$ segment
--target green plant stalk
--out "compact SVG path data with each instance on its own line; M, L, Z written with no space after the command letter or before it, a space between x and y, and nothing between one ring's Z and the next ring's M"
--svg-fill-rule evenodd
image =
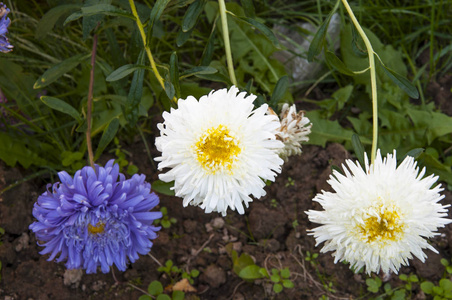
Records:
M374 53L372 46L367 36L364 31L360 25L347 1L348 0L341 0L348 13L355 27L363 40L368 53L370 75L371 85L372 105L373 115L373 135L372 139L371 160L371 164L373 164L376 156L378 137L378 113L377 92L376 69Z
M92 66L90 74L90 78L88 95L87 106L87 123L86 138L88 154L89 158L90 165L95 171L94 162L94 158L91 137L91 129L93 101L93 95L94 77L95 63L97 47L97 34L94 34L93 39L93 43L91 61L91 66ZM97 25L95 30L97 30L99 25Z
M237 86L237 80L235 76L235 74L233 62L229 37L229 32L227 20L225 1L223 0L218 0L219 5L219 9L222 27L224 44L225 46L225 50L228 70L230 79L233 85Z
M129 2L133 16L135 17L136 24L139 30L143 43L143 45L145 49L152 68L153 72L162 88L165 90L165 86L164 81L160 74L158 70L154 59L151 51L147 43L146 36L143 24L142 24L137 12L136 7L134 3L134 0L129 0ZM174 103L177 103L177 100L174 96L173 99Z

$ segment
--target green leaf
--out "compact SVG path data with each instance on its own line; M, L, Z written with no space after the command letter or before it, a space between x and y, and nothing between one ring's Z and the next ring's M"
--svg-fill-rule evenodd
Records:
M270 29L264 24L252 18L246 17L237 17L236 15L232 14L233 16L246 23L258 29L276 48L280 48L280 45L278 40L272 30Z
M245 13L246 17L254 19L256 17L255 10L253 3L253 0L240 0L242 6Z
M283 268L280 272L282 278L284 279L288 279L290 276L290 272L289 268L285 267L287 268Z
M65 20L64 25L70 22L78 19L82 17L95 15L100 14L112 16L116 16L125 17L130 19L135 20L135 17L130 13L117 7L110 4L97 4L92 6L82 7L81 10L72 14Z
M183 291L179 291L175 290L177 291L173 291L172 296L172 300L184 300L185 298L185 293Z
M264 268L260 268L259 271L259 273L261 273L263 278L268 278L270 277L266 269Z
M346 66L334 53L330 51L326 51L325 54L325 58L327 63L332 67L341 73L350 76L354 76L355 74L349 69Z
M174 87L175 93L176 98L179 99L180 97L180 91L179 76L179 72L178 57L176 52L171 53L170 62L170 80Z
M175 96L175 89L173 85L170 81L166 80L164 82L165 92L168 98L171 99Z
M57 98L46 96L41 96L41 101L48 106L53 109L69 115L71 116L80 123L82 121L80 113L72 106L64 101Z
M172 188L174 185L174 181L168 183L160 180L157 180L152 183L152 190L158 193L171 196L174 196L175 194L174 190L169 189Z
M190 4L184 16L182 23L182 30L183 32L187 32L193 29L199 17L203 10L206 3L206 0L195 0L194 2Z
M180 75L180 79L181 79L196 75L207 75L214 74L218 72L218 70L212 67L208 66L198 66L190 69L181 73Z
M402 281L407 281L408 280L408 276L405 274L400 274L399 277Z
M452 291L452 283L448 278L444 278L439 281L439 286L445 291Z
M154 296L161 294L163 292L163 288L162 284L158 281L155 280L151 282L148 287L148 293Z
M309 142L311 144L317 145L325 147L326 143L334 141L335 142L342 143L345 141L351 142L353 131L346 129L341 127L337 120L333 121L328 120L323 118L318 110L305 112L307 117L308 117L313 125L311 131ZM370 140L364 139L361 141L365 144L371 144Z
M161 294L155 299L160 300L171 300L171 299L168 295L164 294Z
M363 165L364 167L364 153L365 151L363 146L357 134L353 134L352 137L352 146L354 150L356 156L362 167Z
M191 271L190 274L191 277L195 278L199 276L199 271L195 269Z
M433 290L434 285L433 283L429 281L424 281L426 282L422 282L420 286L423 292L427 294L431 294Z
M152 298L150 296L146 295L142 295L137 299L140 300L152 300Z
M416 148L414 149L413 149L406 153L402 159L401 158L402 162L407 156L410 156L414 158L415 159L416 159L424 152L424 148Z
M254 264L252 265L247 266L240 271L238 275L241 278L247 280L253 280L262 278L264 276L259 272L260 268L260 267Z
M115 136L119 128L119 119L117 118L113 118L104 130L95 153L96 160L101 155L104 150L113 139Z
M132 80L131 86L127 97L128 105L125 107L124 112L125 117L131 127L135 126L138 119L139 110L139 106L142 99L143 93L143 82L145 73L143 69L137 69L134 73ZM143 48L138 57L137 61L137 65L144 65L146 57L144 49Z
M281 77L276 84L271 97L270 102L270 106L274 109L276 109L278 102L282 99L288 88L289 84L289 79L287 75Z
M148 29L147 40L150 41L150 38L154 24L157 20L159 20L166 7L170 1L171 0L157 0L153 6L150 15Z
M283 286L286 288L293 288L294 286L293 282L289 280L283 280Z
M181 30L179 31L177 36L176 39L176 44L179 48L180 47L185 44L190 37L192 32L194 28L192 28L192 29L186 32L185 32Z
M27 169L32 165L41 166L48 165L48 162L40 157L36 151L32 151L29 146L27 141L17 138L10 137L7 133L0 132L0 159L4 161L7 165L11 167L16 167L17 162L25 168Z
M34 84L33 88L36 89L42 88L52 83L58 79L66 73L70 71L77 66L84 60L91 56L89 54L78 54L59 63L53 66L44 72L38 79Z
M307 58L309 62L312 62L314 57L318 55L321 51L325 42L325 39L330 20L337 9L340 1L337 1L333 9L321 25L315 34L310 44L308 52Z
M377 293L379 289L380 286L378 285L377 281L371 278L367 278L365 282L368 287L367 290L373 293Z
M47 11L38 23L36 28L35 35L36 39L39 40L45 37L46 34L52 31L53 28L57 22L61 17L69 15L72 12L81 8L81 4L67 4L63 5L59 5Z
M417 99L419 98L419 93L416 87L407 79L403 76L390 69L384 65L382 65L385 72L388 77L403 90L412 98Z
M280 282L281 278L280 275L276 274L274 274L270 276L271 281L275 282L276 283Z
M280 284L278 283L273 285L273 290L275 293L279 293L282 292L283 288L284 287Z
M148 69L146 66L142 65L130 64L126 64L113 71L105 80L110 82L119 80L140 69Z

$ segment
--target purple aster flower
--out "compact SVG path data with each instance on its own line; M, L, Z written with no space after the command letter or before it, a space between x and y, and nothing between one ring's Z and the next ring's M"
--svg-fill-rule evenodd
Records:
M119 172L119 166L111 159L105 167L95 166L96 172L88 166L76 172L73 178L67 173L63 171L59 173L60 182L47 186L47 191L40 196L34 206L33 214L37 221L30 225L30 229L35 232L40 245L45 247L39 254L50 254L49 261L51 261L60 253L56 261L60 262L67 259L66 265L67 269L85 268L87 273L96 273L98 265L104 273L108 273L111 265L115 264L119 270L125 271L127 263L127 256L132 263L139 258L138 254L147 254L152 246L151 240L157 237L156 231L161 229L152 225L153 221L162 217L162 212L150 212L159 202L158 196L151 191L151 185L145 181L145 176L136 174L130 179L126 180L124 175Z
M2 52L6 53L12 51L13 47L9 42L7 37L6 36L7 31L8 33L8 28L11 22L7 15L10 11L1 1L0 3L0 52Z

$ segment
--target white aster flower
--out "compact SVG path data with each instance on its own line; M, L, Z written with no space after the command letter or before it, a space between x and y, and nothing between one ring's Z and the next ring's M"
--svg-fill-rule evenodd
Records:
M367 273L382 271L386 273L390 270L397 273L401 265L408 265L408 259L412 259L414 255L424 263L426 256L422 249L428 249L438 252L425 240L436 235L435 231L452 221L443 217L447 216L447 206L443 206L438 202L445 197L439 193L443 190L439 184L432 188L438 178L431 175L424 178L425 168L420 172L413 158L408 155L397 168L396 151L382 160L379 149L374 164L370 165L365 156L365 172L358 163L354 163L350 160L345 161L348 168L343 166L345 176L334 170L328 182L334 188L334 193L322 191L312 200L321 204L324 211L309 210L307 213L311 222L323 225L311 230L310 235L314 235L317 245L326 242L320 252L334 251L335 262L345 260L358 270L365 265Z
M277 150L283 147L282 143L276 139L274 132L279 125L277 117L266 115L267 108L265 104L254 110L253 102L257 96L246 96L245 92L237 94L239 90L234 86L229 89L213 90L209 95L201 97L198 101L190 95L186 100L180 99L177 108L163 114L164 122L157 125L161 136L156 138L155 144L158 150L162 152L162 156L157 158L159 170L171 168L167 173L158 175L160 179L166 182L175 181L174 188L176 196L183 197L183 206L198 205L208 212L221 212L224 217L228 208L236 209L240 214L244 213L243 203L246 207L252 200L249 195L259 198L264 195L265 180L274 181L276 174L280 172L283 160L278 157Z
M295 105L289 106L286 102L281 109L280 120L281 125L275 132L277 139L282 141L284 144L284 148L281 148L279 152L280 157L287 161L289 156L301 154L301 142L305 142L309 140L308 135L311 131L312 124L309 124L310 120L304 116L304 111L300 111L297 113ZM275 112L270 108L268 108L268 114L277 116Z

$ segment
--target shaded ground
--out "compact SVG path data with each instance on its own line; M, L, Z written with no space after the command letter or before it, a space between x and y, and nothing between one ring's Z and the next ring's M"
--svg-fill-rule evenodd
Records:
M243 299L317 299L323 295L329 295L331 299L342 298L350 299L367 294L363 274L354 275L345 264L334 264L330 254L320 255L313 264L306 261L307 251L317 254L319 249L314 247L314 239L306 234L306 229L312 227L303 211L313 208L320 209L311 200L317 191L328 188L326 181L332 164L339 165L349 154L340 144L329 144L325 150L315 146L305 146L303 155L293 158L285 165L282 173L273 184L267 187L267 196L252 203L243 217L232 211L223 219L217 214L208 214L196 207L183 208L181 199L162 195L160 206L167 207L169 216L177 219L177 223L166 229L162 229L150 254L162 263L171 258L180 268L200 270L200 276L194 280L194 286L199 292L191 294L193 299ZM125 283L130 282L145 290L152 280L159 280L165 285L170 284L170 278L157 271L158 265L150 256L143 256L124 273L116 271L115 275L120 283L116 282L111 273L89 275L75 271L69 272L65 270L64 265L46 261L46 257L39 255L35 237L28 229L28 225L33 221L31 213L33 203L44 188L28 182L13 189L4 194L0 203L0 225L5 231L0 248L0 259L3 265L0 292L1 299L136 299L143 293ZM251 283L245 282L233 273L231 257L225 249L229 243L238 253L246 253L255 258L257 265L268 268L289 267L294 287L276 295L271 290L271 283L261 280ZM452 245L452 231L448 228L441 231L441 235L431 241L440 254L428 253L429 257L426 265L413 260L410 267L402 268L401 273L415 273L434 282L442 275L443 267L440 263L441 257L449 257ZM0 180L3 186L22 178L18 169L7 169L2 164ZM136 145L132 160L143 170L152 170L140 145ZM394 286L401 284L396 275L387 277ZM443 203L452 204L452 195L448 191ZM147 172L149 182L156 179L156 173ZM333 292L325 288L331 281ZM415 293L420 292L417 286Z
M345 263L334 264L330 253L321 255L316 259L310 261L309 254L318 253L314 239L305 232L313 226L303 211L321 208L311 200L318 191L330 189L326 182L333 164L338 166L351 155L339 144L329 144L325 149L315 146L305 145L301 156L293 157L284 166L282 174L278 176L276 182L266 187L267 196L250 204L244 217L230 210L226 219L215 213L205 214L202 209L195 207L182 208L182 199L161 195L160 207L167 207L169 216L178 221L168 229L162 229L151 251L153 257L143 256L123 273L116 270L116 280L112 274L85 274L79 270L67 271L62 263L47 262L38 252L42 249L37 246L35 236L29 232L28 227L33 221L31 212L33 204L45 188L45 184L28 181L12 189L0 196L0 227L6 231L0 238L0 260L2 264L0 286L0 299L138 299L150 282L158 279L166 287L179 280L180 276L173 275L173 280L157 270L158 262L164 264L169 258L179 267L185 270L197 269L201 272L193 284L197 292L187 294L187 299L317 299L326 294L330 299L367 299L378 294L369 294L365 283L366 275L354 274ZM235 249L239 254L245 253L253 257L258 265L267 269L289 267L295 288L285 289L279 294L272 293L272 284L267 280L243 281L233 272L231 256L226 249ZM440 254L429 252L427 263L423 264L416 260L410 260L410 267L404 267L399 271L404 274L416 274L421 278L435 282L441 278L445 268L440 263L441 258L450 259L452 247L452 226L443 229L431 242ZM452 115L451 96L452 76L447 76L438 84L431 84L427 90L431 97L445 113ZM146 175L149 183L157 179L157 173L149 161L141 143L137 143L126 149L133 154L130 160ZM8 168L0 162L0 189L24 178L20 170ZM380 278L395 287L404 284L395 274L380 274ZM426 299L416 283L413 289L412 299ZM442 204L452 204L452 192L446 191ZM154 148L153 156L159 156Z

